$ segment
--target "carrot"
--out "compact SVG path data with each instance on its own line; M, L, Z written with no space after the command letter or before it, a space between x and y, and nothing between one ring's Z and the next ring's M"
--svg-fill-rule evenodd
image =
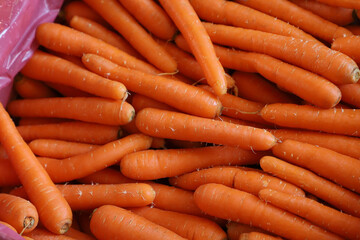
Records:
M333 6L348 8L355 9L360 9L360 3L356 0L344 0L340 1L334 0L316 0L316 1Z
M41 228L37 228L32 231L26 234L26 236L31 238L35 240L74 240L76 239L65 235L61 235L55 234L46 230L46 229Z
M353 59L357 64L360 64L360 52L357 48L356 46L358 46L360 42L360 36L358 36L354 35L356 36L351 36L347 37L339 38L334 41L331 46L332 49L343 53L347 55Z
M149 97L167 104L185 112L199 116L211 118L220 115L221 107L220 101L212 94L208 92L191 85L186 84L180 81L173 80L159 76L152 75L137 71L128 69L117 65L106 59L96 55L89 54L85 54L82 59L87 68L101 75L106 76L110 79L122 82L129 90Z
M18 126L17 129L22 137L27 143L35 139L49 139L71 141L83 143L100 144L104 144L115 140L123 136L122 129L117 126L112 126L99 124L89 123L77 121L71 121L67 122L45 124L31 125Z
M38 156L54 158L61 159L66 158L80 154L88 152L98 147L98 145L67 141L51 139L37 139L33 140L28 144L33 153Z
M167 148L171 149L172 148L176 149L189 148L194 148L203 147L207 145L206 143L198 142L189 141L183 140L169 139L165 139Z
M261 159L260 162L261 167L264 171L272 174L291 183L300 187L305 191L310 193L323 200L346 213L347 213L356 217L360 217L360 196L357 194L338 185L319 176L312 172L301 167L296 166L281 160L274 157L266 156Z
M107 184L85 185L68 184L64 185L57 185L58 190L59 189L63 196L69 204L72 210L91 210L107 204L122 207L142 207L152 203L155 197L155 193L151 186L143 183L131 183L127 184ZM22 188L18 188L11 191L11 194L26 198L26 195Z
M290 212L304 218L313 223L329 231L337 234L347 239L359 239L360 237L359 228L360 230L360 219L346 214L339 211L330 207L324 205L315 201L304 197L292 196L288 194L271 189L264 189L259 192L259 197L266 202Z
M0 220L6 222L15 228L17 233L24 233L29 232L36 228L39 219L37 210L33 204L25 199L8 194L4 193L0 193Z
M80 90L72 87L61 84L56 83L52 82L44 82L46 85L60 93L62 96L69 97L92 97L95 96L91 94Z
M269 55L313 72L322 76L336 84L354 83L358 81L360 76L360 72L358 67L352 59L346 55L330 49L324 45L311 41L306 41L299 39L253 30L244 29L235 27L208 23L203 23L212 41L215 43L238 48L248 51L252 51ZM302 54L298 53L301 48Z
M170 18L166 13L155 1L151 0L142 0L132 1L120 0L120 2L134 18L136 18L149 32L158 37L165 40L171 40L175 34L177 30L176 26L174 24Z
M265 203L255 196L251 194L219 184L209 183L210 184L205 184L196 189L194 195L194 199L199 208L210 215L258 227L286 238L293 239L341 239L341 238L322 229L311 224L311 223L281 209L272 206Z
M262 229L252 226L235 222L230 221L226 226L227 230L227 235L229 240L239 240L240 235L244 233L259 232L269 234L268 232Z
M196 59L199 63L209 84L214 90L215 94L220 96L226 93L227 89L224 70L221 64L217 58L211 41L195 11L194 10L188 0L178 0L166 1L160 0L159 2L174 22L188 43Z
M131 105L134 107L135 111L136 112L148 107L161 109L171 111L176 111L176 109L162 102L157 101L152 98L139 94L133 94L132 96Z
M312 0L302 1L304 0L290 0L290 1L303 8L314 13L315 14L329 21L341 26L344 26L354 22L353 13L353 9L337 7L332 6L325 4Z
M251 127L234 124L215 120L198 117L181 113L155 109L153 108L145 108L138 113L135 122L138 129L142 132L151 136L182 140L197 141L201 141L210 143L221 144L232 146L238 146L241 148L249 150L267 150L274 146L276 142L274 136L265 130Z
M220 24L229 25L266 32L303 39L305 40L318 41L312 36L295 27L284 21L282 21L274 17L238 3L224 0L213 0L204 2L200 0L190 0L191 4L201 19L211 22Z
M22 117L24 118L20 118L17 123L17 126L34 125L42 124L59 123L63 122L72 121L68 119L55 118L51 118L33 117Z
M4 106L0 105L0 142L6 151L17 176L18 176L29 198L38 211L40 219L46 220L44 223L45 227L54 233L61 234L65 233L71 225L72 219L72 213L69 206L44 169L21 137L10 117L3 107Z
M132 183L136 182L135 180L125 177L120 171L110 168L106 168L93 173L88 175L82 178L77 179L78 182L85 184L115 184Z
M356 108L360 108L360 84L347 84L339 86L339 88L342 94L342 101L356 107Z
M113 27L144 57L152 64L161 70L165 72L170 73L176 72L177 68L176 62L171 57L151 36L136 20L118 1L114 0L110 0L102 2L95 0L85 0L84 2L91 6L95 10Z
M110 125L123 125L131 121L134 117L135 113L133 107L125 101L93 97L73 97L75 98L67 97L59 97L61 98L32 99L14 100L8 104L7 109L12 116L29 117L50 117L71 119L89 122Z
M355 24L356 25L349 25L345 26L345 28L352 32L354 35L360 35L360 26Z
M16 186L21 184L19 179L14 171L14 170L9 159L0 159L0 186L5 187Z
M267 129L271 128L271 126L267 124L263 124L255 122L242 120L221 115L214 118L216 120L232 123L242 125L251 126L251 127Z
M109 44L129 54L130 55L140 59L143 59L141 55L120 35L108 29L102 25L90 19L79 16L75 16L70 19L69 25L73 28L77 30L85 33L96 38L100 39Z
M53 97L57 97L58 95L57 93L47 86L41 82L24 76L20 76L17 78L15 78L14 85L15 91L16 89L17 94L23 98L40 98Z
M171 177L191 172L195 170L212 166L227 165L246 165L257 164L259 160L263 155L261 152L257 153L241 149L236 147L222 146L215 146L211 147L192 148L184 149L148 150L126 155L120 162L120 168L122 173L129 178L140 180L153 180L167 177Z
M202 240L210 239L214 240L216 239L221 240L226 239L226 233L222 230L220 226L213 222L205 218L200 217L186 214L163 210L157 208L145 207L140 208L136 208L130 209L132 212L166 228L189 240L204 239Z
M67 233L65 234L66 236L71 237L78 240L95 240L95 238L90 235L84 233L80 231L75 229L76 228L71 227Z
M338 153L329 149L313 145L292 140L286 140L283 142L278 144L271 149L274 155L291 163L305 168L310 170L351 190L360 193L360 160Z
M283 238L277 237L275 237L264 233L258 232L252 232L248 233L243 233L239 236L239 240L280 240Z
M360 127L358 118L360 118L360 112L356 109L345 109L337 110L336 108L330 109L322 109L307 105L286 104L282 104L271 104L267 105L262 109L260 114L265 120L276 124L280 126L295 128L299 128L311 130L318 130L326 132L354 136L360 136Z

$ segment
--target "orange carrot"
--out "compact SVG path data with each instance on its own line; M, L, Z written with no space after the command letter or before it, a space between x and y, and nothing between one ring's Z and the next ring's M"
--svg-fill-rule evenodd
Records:
M55 234L46 230L46 229L41 228L37 228L32 231L26 234L26 236L31 238L35 240L74 240L76 239L65 235L61 235Z
M144 57L151 63L159 69L165 72L170 73L176 72L177 68L176 62L171 57L151 36L136 20L133 16L128 13L124 7L116 0L109 0L102 2L95 0L83 0L88 4L104 18L111 25Z
M16 232L20 233L24 233L29 232L36 228L39 219L37 210L34 205L30 202L20 197L15 196L8 194L0 193L0 220L6 222L16 229Z
M131 14L134 17L150 32L154 35L162 39L167 40L171 40L175 34L177 30L174 24L166 13L155 1L151 0L140 0L132 1L120 0L120 2Z
M260 128L267 129L271 128L271 125L258 123L256 122L247 121L234 118L229 117L223 115L213 118L216 120L223 121L236 124L249 126L257 128Z
M95 238L90 235L84 233L80 231L75 229L76 228L71 227L65 234L66 236L71 237L78 240L95 240Z
M52 82L43 82L47 85L58 92L63 96L68 97L92 97L93 95L89 93L85 92L75 88L61 84Z
M339 88L342 94L342 101L356 107L356 108L360 108L360 84L356 84L358 83L354 84L347 84L339 86Z
M265 130L251 127L245 126L209 119L194 116L181 113L155 109L153 108L145 108L138 113L135 120L137 128L142 132L151 136L182 140L197 141L234 146L249 150L267 150L276 144L275 137Z
M354 35L360 35L360 26L355 24L356 25L349 25L345 26L345 28L352 32ZM358 10L357 12L359 12Z
M283 142L278 144L271 149L274 155L291 163L308 169L349 189L358 193L360 193L360 160L338 153L329 149L313 145L292 140L286 140Z
M120 166L121 172L126 176L133 179L142 180L153 180L161 178L177 176L178 175L191 172L195 170L212 166L227 165L249 165L256 164L263 155L261 152L257 153L241 149L236 147L222 146L215 146L213 147L192 148L184 149L149 150L126 155L121 159Z
M0 159L0 186L4 187L11 186L16 186L21 184L19 179L14 171L14 170L9 159Z
M332 49L343 53L347 55L353 59L357 64L360 64L360 52L357 47L360 43L360 36L358 36L354 35L356 36L351 36L347 37L339 38L334 41L331 46Z
M14 87L17 93L18 94L23 98L38 98L53 97L57 97L58 95L57 93L47 86L41 82L24 76L19 76L21 77L15 78L14 85Z
M335 6L347 8L356 9L360 9L360 2L356 0L344 0L340 1L334 0L316 0L316 1L333 6Z
M196 189L194 195L194 199L199 208L210 215L258 227L286 238L293 239L341 239L341 238L322 229L290 213L265 203L255 196L251 194L219 184L209 183L210 184L205 184Z
M169 105L185 112L199 116L211 118L220 115L221 107L222 107L220 101L212 94L204 90L201 90L194 86L186 84L180 81L173 80L159 76L152 75L137 71L128 69L117 65L106 59L96 55L90 54L85 54L82 59L87 68L103 76L106 76L110 79L122 82L129 90L149 97Z
M249 233L244 233L240 234L239 239L240 240L280 240L283 238L277 237L275 237L264 233L258 232L251 232Z
M58 123L72 121L68 119L55 118L51 118L33 117L23 117L18 120L17 126L32 125L45 124Z
M10 114L14 116L27 117L50 117L71 119L109 125L122 125L131 121L135 114L133 107L125 101L119 100L114 100L94 97L90 98L76 97L73 98L69 97L63 97L59 98L52 98L32 99L14 100L8 104L7 108Z
M120 171L110 168L106 168L93 173L88 175L82 178L77 179L78 182L85 184L117 184L128 183L132 183L136 182L135 180L125 177Z
M31 150L21 137L10 117L3 107L4 106L0 105L0 142L6 151L17 176L18 176L29 198L38 211L40 219L46 220L44 223L45 227L54 233L61 234L65 233L71 225L72 221L72 213L70 208L65 199L61 195L60 191L56 187L45 170L37 160Z
M291 183L300 187L305 191L310 193L323 200L346 213L350 214L356 217L360 217L360 197L359 195L336 184L321 177L310 171L300 167L291 164L281 160L274 157L266 156L261 159L260 162L261 167L264 171L272 174Z
M304 197L292 196L288 194L271 189L264 189L259 192L259 197L266 202L290 212L304 218L313 223L329 231L337 234L347 239L360 239L360 220L359 218L348 215L330 207L324 205L315 201Z
M58 52L51 50L47 50L48 53L56 56L66 60L75 64L80 67L85 68L82 62L80 57L66 54L64 53Z
M342 109L340 110L335 108L331 109L322 109L307 105L286 104L278 103L266 105L261 111L261 115L266 121L274 123L280 126L313 130L318 130L326 132L354 136L360 136L360 110L354 109Z
M235 222L230 221L226 226L227 230L227 235L229 240L239 240L240 235L244 233L259 232L269 234L268 232L262 229L252 226Z
M221 64L217 58L211 41L195 11L194 10L188 0L178 0L166 1L160 0L159 2L172 19L180 31L184 36L190 47L195 57L199 63L209 84L214 90L215 94L220 96L226 93L227 89L224 70Z
M220 226L213 222L205 218L186 214L163 210L157 208L145 207L140 208L136 208L130 209L132 212L166 228L189 240L203 239L204 240L209 239L216 240L214 239L222 240L226 239L226 233L222 230Z
M138 112L144 108L150 107L152 108L156 108L171 111L176 111L176 109L162 102L157 101L149 97L139 94L133 94L132 97L131 104L134 108L136 113L137 112Z

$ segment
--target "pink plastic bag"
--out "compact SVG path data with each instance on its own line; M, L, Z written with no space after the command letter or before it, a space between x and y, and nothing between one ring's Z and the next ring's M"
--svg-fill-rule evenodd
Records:
M38 46L34 40L36 27L43 22L52 22L56 17L63 2L62 0L0 0L0 102L5 105L8 101L12 85L12 81L15 75L19 72L26 62L31 56L33 52Z

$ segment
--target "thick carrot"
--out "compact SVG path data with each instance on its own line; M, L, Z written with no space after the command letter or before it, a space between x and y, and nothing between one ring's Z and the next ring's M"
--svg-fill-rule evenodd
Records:
M161 70L165 72L170 73L176 72L177 66L175 61L151 36L136 20L118 1L114 0L109 0L101 2L94 0L84 0L84 2L91 6L97 12L111 25L144 57L152 64Z
M292 196L288 194L271 189L264 189L259 192L259 197L266 202L290 212L304 218L313 223L329 231L337 234L347 239L360 239L360 218L354 217L341 212L333 208L324 205L314 200L304 197Z
M286 162L281 160L274 157L266 156L261 159L260 164L263 170L289 182L302 188L303 190L312 194L327 202L333 206L343 211L356 217L360 217L360 197L359 195L336 184L321 177L310 171L305 169Z
M160 0L159 2L172 19L188 43L194 55L201 67L209 85L213 88L216 95L222 95L226 93L227 89L224 69L217 58L211 41L202 24L201 23L199 18L194 10L188 0L176 0L166 1Z
M82 59L86 67L100 75L108 77L110 79L122 82L129 90L149 97L167 104L180 110L185 112L199 116L212 118L220 114L222 105L219 100L212 94L204 90L202 90L194 86L186 84L180 81L173 80L159 76L152 75L122 67L106 59L96 55L90 54L85 54Z
M360 160L338 153L329 149L313 145L292 140L286 140L283 142L278 144L272 148L273 154L278 157L291 163L305 168L335 182L340 185L358 193L360 193Z
M76 239L65 235L61 235L55 234L46 230L46 229L41 228L37 228L32 231L24 235L31 238L35 240L76 240Z
M324 132L348 135L353 136L360 136L360 110L354 109L338 109L334 108L330 109L322 109L307 105L286 104L277 103L266 105L261 111L261 115L266 121L274 123L280 126L295 128L299 128L311 130L319 130Z
M357 46L360 44L360 36L358 36L354 35L356 36L351 36L347 37L339 38L334 41L331 46L332 49L343 53L347 55L353 59L357 64L360 64L360 51L359 51Z
M72 213L70 208L65 199L61 195L60 191L56 187L45 170L37 160L35 156L20 135L10 117L3 107L4 106L0 105L0 142L6 151L17 176L18 176L29 198L36 208L37 208L40 219L45 219L44 224L46 228L55 233L62 234L66 232L71 225L72 221Z
M153 0L139 0L133 1L119 0L120 2L131 14L134 17L150 32L161 39L167 40L171 40L175 34L177 30L176 26L174 24L170 18L162 8Z
M240 240L281 240L282 238L269 235L264 233L258 232L252 232L248 233L244 233L240 234L239 239Z
M355 9L360 9L360 2L356 0L344 0L340 1L336 0L316 0L316 1L333 6L348 8Z
M238 223L236 222L231 221L226 225L227 231L227 235L229 240L239 240L240 235L244 233L259 232L269 234L268 232L260 228L259 228L245 224Z
M72 227L66 232L68 233L65 233L66 236L71 237L78 240L95 240L95 238L88 234L82 232Z
M19 76L21 77L15 78L14 85L14 87L16 91L17 94L23 98L40 98L53 97L57 97L58 95L56 92L41 82L24 76Z
M191 172L195 170L212 166L227 165L248 165L257 164L259 160L263 155L261 152L256 153L251 151L244 150L236 147L222 146L214 146L212 147L193 148L183 149L149 150L126 155L121 159L120 166L121 172L126 176L133 179L142 180L153 180L167 177L171 177Z
M268 204L265 203L255 196L251 194L219 184L209 183L210 184L205 184L196 189L194 195L194 199L199 208L210 215L258 227L286 238L293 239L341 239L341 238L322 229L292 214Z
M15 228L18 233L23 233L29 232L36 228L39 219L37 210L34 205L30 202L20 197L19 197L4 193L0 193L0 220L6 222Z
M214 222L208 219L201 217L170 211L162 210L157 208L145 207L140 208L129 209L136 214L145 218L170 230L187 239L192 240L201 239L205 240L209 239L214 240L222 240L226 239L226 234L222 228Z
M88 175L82 178L77 179L78 182L85 184L117 184L128 183L132 183L136 182L135 180L125 177L120 171L110 168L106 168L93 173Z
M55 90L63 96L66 97L92 97L93 95L89 93L79 90L79 89L68 86L62 84L51 82L44 82L45 84Z
M71 119L95 123L110 125L123 125L129 122L134 118L135 112L132 106L123 100L115 100L93 97L89 98L79 97L61 97L57 98L27 99L13 101L8 104L7 108L10 114L14 116L27 117L50 117Z
M258 31L229 26L207 23L203 23L212 41L215 43L238 48L245 50L266 54L303 68L318 74L322 76L336 84L356 83L360 77L360 72L358 67L352 59L346 55L342 54L314 41L306 41L299 39ZM301 54L298 52L301 48Z
M151 136L174 139L194 141L201 141L210 143L221 144L232 146L238 146L241 148L249 150L267 150L274 146L276 142L274 136L265 130L251 127L234 124L195 116L181 113L162 110L151 108L145 108L138 113L135 120L137 128L142 132Z
M358 83L354 84L347 84L339 86L339 88L342 94L342 101L356 107L356 108L360 108L360 84L356 84Z

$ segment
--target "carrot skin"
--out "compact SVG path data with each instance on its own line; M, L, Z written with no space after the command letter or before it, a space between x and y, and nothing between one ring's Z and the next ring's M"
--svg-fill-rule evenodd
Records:
M41 82L24 76L15 79L14 83L14 87L17 93L18 94L23 98L32 98L51 97L57 97L58 95L57 93L47 86Z

